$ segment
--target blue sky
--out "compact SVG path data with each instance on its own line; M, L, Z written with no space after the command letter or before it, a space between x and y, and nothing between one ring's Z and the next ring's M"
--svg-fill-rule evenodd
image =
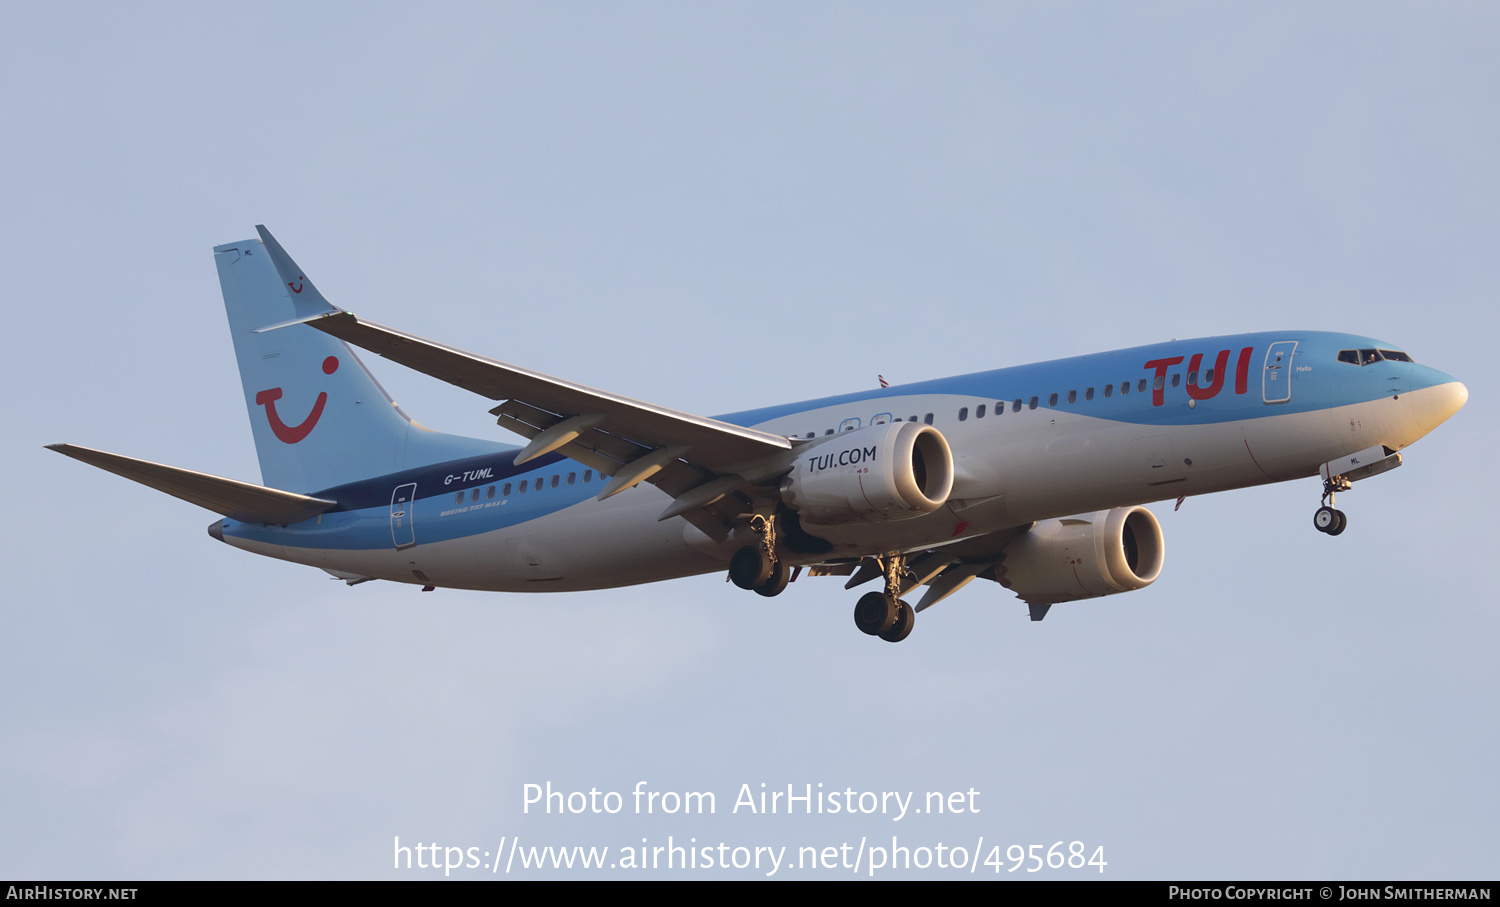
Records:
M394 838L458 846L703 843L800 847L871 841L1102 845L1113 878L1493 878L1497 869L1493 476L1481 459L1494 443L1497 221L1496 10L1480 4L947 4L936 10L901 4L265 4L237 7L169 4L14 7L1 34L0 261L9 283L11 424L1 448L17 507L3 530L10 589L0 613L0 875L54 878L429 877L391 868ZM1290 328L1352 331L1384 339L1469 384L1470 404L1390 472L1339 498L1351 528L1336 540L1312 531L1315 479L1154 507L1168 539L1165 575L1147 591L1057 607L1041 625L1005 590L979 583L930 611L900 647L861 637L839 581L802 579L777 600L753 602L715 576L609 592L527 597L337 583L309 568L252 558L206 537L210 514L41 449L64 440L243 479L259 480L209 249L252 234L264 222L336 304L425 337L689 412L726 412L928 378L1184 337ZM980 791L979 813L905 818L729 813L741 784L877 791ZM703 817L523 815L523 784L565 789L715 791L720 812ZM502 438L481 399L380 361L371 366L410 414L442 431Z

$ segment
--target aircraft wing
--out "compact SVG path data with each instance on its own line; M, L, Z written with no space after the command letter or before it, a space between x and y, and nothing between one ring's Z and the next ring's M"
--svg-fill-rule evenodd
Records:
M361 319L342 310L308 322L310 326L406 366L494 400L508 401L493 411L502 424L532 438L566 418L586 417L575 425L581 437L601 430L654 448L689 447L694 462L723 472L792 448L789 438L668 409L478 356Z
M293 299L299 318L264 330L302 323L401 364L501 403L491 411L501 425L531 440L518 457L518 464L553 451L594 468L613 479L600 494L601 500L647 480L677 499L660 518L683 515L718 539L726 536L728 511L707 518L700 512L758 480L775 473L795 444L785 437L661 407L479 356L362 319L327 302L265 228L256 227L283 281L297 292Z

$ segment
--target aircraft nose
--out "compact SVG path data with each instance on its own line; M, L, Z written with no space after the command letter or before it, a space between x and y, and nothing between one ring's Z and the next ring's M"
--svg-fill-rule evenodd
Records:
M1425 432L1430 432L1459 411L1467 403L1468 391L1464 384L1442 373L1437 373L1438 381L1421 391L1413 402L1419 423Z

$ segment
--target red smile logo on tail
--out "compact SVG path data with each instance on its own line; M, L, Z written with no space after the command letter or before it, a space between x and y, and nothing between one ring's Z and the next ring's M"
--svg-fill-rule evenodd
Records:
M275 401L283 396L282 388L278 387L257 392L255 403L265 407L269 425L277 438L285 444L294 444L300 442L311 432L318 422L326 404L328 397L327 392L320 392L309 415L299 425L291 426L284 423L276 410ZM332 374L337 370L339 363L337 357L329 356L324 361L322 367L325 374Z

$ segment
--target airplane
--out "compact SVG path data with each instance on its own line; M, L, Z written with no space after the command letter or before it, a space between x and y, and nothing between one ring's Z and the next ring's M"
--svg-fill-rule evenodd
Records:
M351 585L378 579L433 588L526 592L602 589L723 571L739 588L774 597L801 575L847 577L846 590L876 579L883 585L856 600L857 629L892 643L907 638L921 612L981 578L1014 591L1038 622L1054 604L1142 589L1158 579L1164 564L1164 533L1147 503L1320 475L1324 484L1314 528L1335 537L1348 525L1334 495L1402 464L1402 451L1456 413L1468 400L1465 385L1388 343L1344 333L1284 331L1178 341L852 393L706 418L603 391L402 333L332 305L263 225L255 238L213 248L262 474L263 486L63 443L49 448L219 513L207 530L214 539L251 552L320 568ZM498 402L488 413L527 442L518 446L430 431L409 418L365 368L354 346Z

